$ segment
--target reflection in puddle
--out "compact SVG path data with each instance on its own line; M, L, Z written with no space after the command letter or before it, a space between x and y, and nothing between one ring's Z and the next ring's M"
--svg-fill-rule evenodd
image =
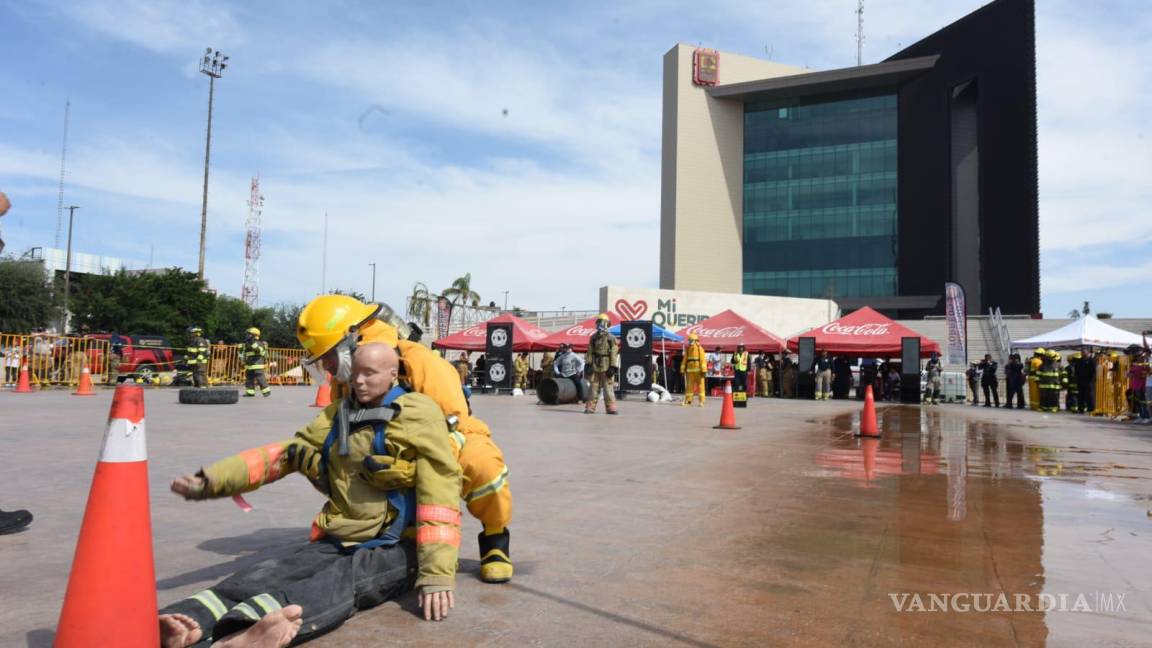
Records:
M873 546L872 565L866 577L865 597L904 592L924 594L977 593L1019 595L1033 602L1047 596L1107 595L1125 600L1126 610L994 612L931 617L896 612L878 602L885 621L901 629L899 635L923 638L940 637L939 623L949 627L951 640L1032 645L1114 641L1124 644L1141 643L1152 630L1152 568L1147 557L1152 546L1147 506L1150 451L1043 445L1045 432L969 420L958 411L942 408L897 406L881 409L882 439L857 438L858 416L852 413L821 422L828 431L822 446L814 448L817 471L803 473L820 481L810 487L825 498L821 513L866 521L840 530L836 542ZM823 565L843 584L852 578L852 562L842 560ZM1108 445L1109 436L1086 436L1084 445ZM832 506L848 506L842 513ZM857 494L842 493L846 486Z

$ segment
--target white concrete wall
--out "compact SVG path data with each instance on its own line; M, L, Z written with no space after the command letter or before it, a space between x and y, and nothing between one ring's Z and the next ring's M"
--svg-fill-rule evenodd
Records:
M600 289L600 311L612 310L625 319L635 318L648 320L674 331L700 320L730 309L780 337L786 337L832 321L839 317L839 308L834 301L822 299L794 298L680 290L671 290L607 286Z
M664 66L661 216L661 256L660 287L666 289L702 290L735 293L742 292L742 236L743 102L711 99L704 88L692 84L692 57L695 46L678 44L664 56ZM800 68L721 51L718 65L719 85L723 85L804 73Z

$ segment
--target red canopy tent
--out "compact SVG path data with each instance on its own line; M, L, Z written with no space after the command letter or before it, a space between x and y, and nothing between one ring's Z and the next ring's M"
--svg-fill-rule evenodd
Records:
M738 344L743 343L750 353L764 352L769 353L779 353L784 349L785 341L781 338L764 329L731 310L726 310L699 323L690 325L678 331L678 335L685 337L693 333L699 336L700 345L708 352L718 347L724 352L734 352Z
M486 348L486 337L487 323L504 323L509 322L513 324L513 352L531 351L536 342L548 336L547 332L509 313L505 313L492 319L480 323L469 328L433 342L432 346L436 349L443 349L485 352Z
M567 328L551 334L535 343L532 350L555 350L563 343L570 344L574 352L586 352L590 338L595 331L597 318L593 317ZM614 326L621 322L621 318L609 310L607 314L610 320L610 326Z
M797 351L800 337L815 337L817 352L827 350L829 354L862 357L900 358L901 354L901 337L920 337L921 357L928 357L931 353L940 351L940 344L890 319L868 307L864 307L840 319L789 338L787 342L788 349Z

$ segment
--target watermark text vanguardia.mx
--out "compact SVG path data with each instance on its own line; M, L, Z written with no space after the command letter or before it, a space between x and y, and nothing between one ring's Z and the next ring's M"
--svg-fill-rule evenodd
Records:
M1048 594L964 593L923 594L919 593L890 593L888 595L897 612L1049 612L1078 612L1119 613L1126 612L1125 593L1113 592L1065 593Z

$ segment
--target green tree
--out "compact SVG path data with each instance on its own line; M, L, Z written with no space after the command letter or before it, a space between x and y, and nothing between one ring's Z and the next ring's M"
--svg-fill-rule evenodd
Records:
M295 334L296 327L300 312L304 307L298 304L280 303L272 307L257 308L253 315L253 325L261 329L262 337L271 347L282 348L297 348L299 344Z
M454 308L458 304L463 304L478 307L480 303L481 299L479 294L471 289L471 274L468 273L455 279L449 287L443 290L441 294L448 299ZM462 323L464 315L462 311L461 316Z
M177 269L169 269L157 272L134 272L122 271L107 275L80 275L72 282L73 292L70 302L74 327L79 332L113 332L143 335L161 335L177 346L187 342L186 327L193 325L203 326L206 333L211 333L216 302L216 297L206 290L206 284L193 273Z
M424 329L430 328L430 319L433 305L439 296L432 293L424 282L419 281L414 284L412 292L407 301L406 317L411 318L418 323L423 324Z
M213 342L222 341L227 344L236 344L243 341L247 329L253 326L254 317L252 309L242 300L231 296L219 295L216 299L214 311L206 328L206 333Z
M9 333L26 333L35 328L45 327L57 316L54 289L46 274L42 261L17 260L10 257L0 258L0 332Z
M348 296L367 304L370 301L367 296L358 291L352 290L335 289L330 292L333 294Z

